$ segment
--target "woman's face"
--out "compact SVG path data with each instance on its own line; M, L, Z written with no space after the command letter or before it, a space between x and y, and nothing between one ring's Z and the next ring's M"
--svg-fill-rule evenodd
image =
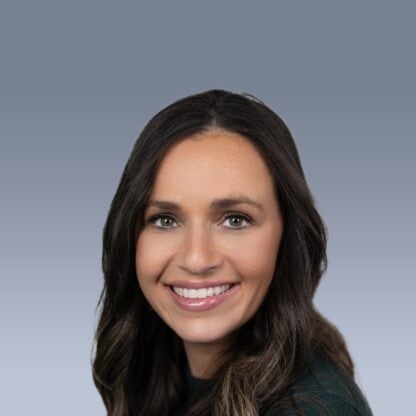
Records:
M139 284L144 295L154 310L185 343L221 343L255 314L263 300L271 283L283 230L283 222L274 190L272 177L264 161L253 145L244 137L231 132L215 131L187 138L173 146L164 157L157 174L149 203L144 212L144 227L138 237L136 249L136 268ZM247 199L254 202L234 201Z

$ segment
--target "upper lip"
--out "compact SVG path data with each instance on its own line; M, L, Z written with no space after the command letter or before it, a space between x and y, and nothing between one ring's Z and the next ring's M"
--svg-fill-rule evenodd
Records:
M223 281L191 281L177 280L169 283L167 283L167 285L172 286L186 288L195 288L193 289L206 288L226 285L232 285L236 283L236 282L227 281L221 280Z

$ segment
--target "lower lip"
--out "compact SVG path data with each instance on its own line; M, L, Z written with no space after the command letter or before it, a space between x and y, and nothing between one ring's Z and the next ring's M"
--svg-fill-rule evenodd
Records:
M220 294L204 298L197 298L193 299L182 297L175 293L171 286L167 286L167 290L168 289L175 303L180 307L188 311L205 311L210 310L215 308L224 302L237 291L239 290L240 286L239 284L234 284L230 289L225 292Z

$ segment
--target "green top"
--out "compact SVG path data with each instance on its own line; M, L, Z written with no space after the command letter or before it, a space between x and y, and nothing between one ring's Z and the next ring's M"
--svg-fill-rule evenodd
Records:
M325 414L337 416L373 416L367 401L357 384L344 371L328 361L321 355L315 354L313 358L303 371L294 384L291 391L297 405L289 404L284 409L276 410L261 411L259 416L293 416L297 415L314 416L320 416ZM199 392L213 385L215 380L208 380L196 378L187 370L187 406L197 398Z

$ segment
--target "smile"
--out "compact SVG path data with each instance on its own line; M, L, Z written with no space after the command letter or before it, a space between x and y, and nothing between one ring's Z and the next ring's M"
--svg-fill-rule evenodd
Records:
M221 304L226 302L229 298L233 297L235 293L239 291L240 287L240 283L230 283L221 285L206 287L194 288L186 287L182 287L175 285L170 285L166 286L170 297L179 308L191 312L206 311L217 308Z
M173 291L178 295L185 298L194 299L204 299L208 297L217 296L229 290L232 285L228 284L223 285L206 288L195 289L172 286Z

